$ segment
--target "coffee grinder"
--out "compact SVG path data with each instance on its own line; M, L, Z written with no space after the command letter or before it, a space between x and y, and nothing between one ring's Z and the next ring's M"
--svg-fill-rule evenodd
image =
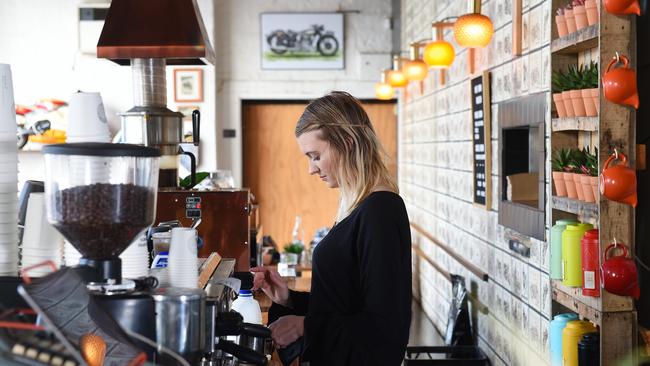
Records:
M97 276L97 284L114 285L126 289L134 285L131 281L123 281L121 277L121 262L119 256L139 234L152 224L155 214L158 168L160 153L158 149L126 144L93 143L50 144L43 148L46 170L45 189L47 217L50 222L82 255L80 265L94 269Z

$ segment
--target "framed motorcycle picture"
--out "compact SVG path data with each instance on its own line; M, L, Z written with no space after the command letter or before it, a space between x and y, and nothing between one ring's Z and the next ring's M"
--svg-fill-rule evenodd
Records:
M262 13L261 18L261 63L262 69L344 69L344 27L343 13Z

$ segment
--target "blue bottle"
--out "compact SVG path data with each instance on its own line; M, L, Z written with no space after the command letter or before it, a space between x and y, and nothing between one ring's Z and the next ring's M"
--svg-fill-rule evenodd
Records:
M562 350L563 346L562 341L563 329L569 321L578 320L578 314L572 313L557 314L550 323L549 337L550 343L551 365L554 366L563 366Z

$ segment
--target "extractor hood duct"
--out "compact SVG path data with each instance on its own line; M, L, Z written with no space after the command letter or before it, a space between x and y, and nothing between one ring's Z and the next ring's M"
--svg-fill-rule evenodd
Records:
M129 65L131 59L140 58L165 58L167 65L201 65L214 63L214 51L211 46L197 5L195 0L112 0L97 47L97 58L107 58L121 65Z

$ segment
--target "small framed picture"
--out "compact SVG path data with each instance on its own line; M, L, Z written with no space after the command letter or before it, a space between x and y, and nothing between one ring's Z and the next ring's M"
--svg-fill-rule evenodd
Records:
M199 68L194 68L190 69L186 68L178 69L174 69L174 98L175 102L203 102L203 70Z

